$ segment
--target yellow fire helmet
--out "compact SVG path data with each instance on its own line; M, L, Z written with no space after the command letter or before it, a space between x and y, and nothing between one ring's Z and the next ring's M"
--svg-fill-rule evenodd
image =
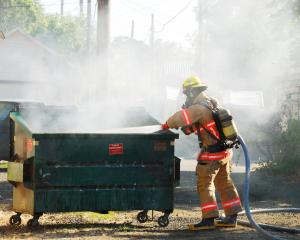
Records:
M206 85L196 76L192 76L188 77L188 78L184 80L183 85L183 93L185 94L189 91L196 88L203 88L201 89L205 90L207 89L207 85Z

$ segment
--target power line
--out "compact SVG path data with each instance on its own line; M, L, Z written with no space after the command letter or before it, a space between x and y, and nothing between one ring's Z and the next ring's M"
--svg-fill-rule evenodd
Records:
M139 6L132 2L128 0L124 0L120 1L121 3L122 4L129 9L139 13L140 15L145 16L145 14L149 14L151 12L147 7L143 7ZM162 22L162 19L160 17L156 17L158 21Z
M174 20L181 14L185 11L194 0L191 0L180 10L171 18L163 24L161 29L159 31L155 31L155 33L159 33L165 30L163 29L170 23Z

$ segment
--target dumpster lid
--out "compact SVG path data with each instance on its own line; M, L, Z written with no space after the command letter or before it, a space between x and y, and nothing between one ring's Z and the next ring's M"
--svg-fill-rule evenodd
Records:
M156 134L165 133L173 133L173 132L166 130L162 130L161 125L151 125L147 126L135 127L124 128L120 128L101 130L96 133L113 133L124 134L128 133L141 134L145 134L158 133Z
M5 103L20 104L35 104L42 105L44 104L40 101L39 101L32 99L15 99L17 98L12 99L8 99L4 98L6 99L0 99L0 103Z

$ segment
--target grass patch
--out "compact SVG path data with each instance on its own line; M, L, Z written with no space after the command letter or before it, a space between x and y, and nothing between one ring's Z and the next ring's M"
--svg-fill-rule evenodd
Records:
M92 212L90 212L86 213L88 218L93 219L91 220L105 219L110 220L115 218L116 216L116 214L115 213L110 211L108 214L103 214Z
M111 211L110 210L108 214L102 214L94 212L85 212L75 213L79 215L80 215L85 218L89 220L97 221L98 220L115 220L116 218L116 213Z
M132 225L128 224L125 223L125 224L120 225L118 229L119 229L119 231L125 232L129 232L134 230L135 229Z

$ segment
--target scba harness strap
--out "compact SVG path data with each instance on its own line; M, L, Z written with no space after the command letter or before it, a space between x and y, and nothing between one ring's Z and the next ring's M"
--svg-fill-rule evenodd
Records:
M208 123L204 125L203 125L199 123L199 132L205 131L206 132L215 140L217 141L217 144L206 146L208 147L203 147L201 143L200 148L209 153L216 153L220 152L225 151L228 147L224 141L222 140L223 138L221 129L217 121L213 118L213 120ZM208 100L205 100L195 103L205 107L214 113L214 109L217 109L217 106L214 106L212 102ZM200 134L198 134L198 140L202 142L202 140Z
M209 122L204 125L203 125L198 122L193 124L188 113L186 109L182 109L181 113L184 121L187 125L184 127L182 127L182 131L186 134L188 135L193 132L198 136L199 146L203 151L210 153L215 153L223 151L231 147L224 141L225 137L223 135L221 123L215 120L215 118ZM217 143L206 147L204 147L202 141L200 133L204 132L203 131L207 132ZM203 106L210 110L214 115L214 110L218 109L217 108L211 101L207 100L202 101L195 103Z

